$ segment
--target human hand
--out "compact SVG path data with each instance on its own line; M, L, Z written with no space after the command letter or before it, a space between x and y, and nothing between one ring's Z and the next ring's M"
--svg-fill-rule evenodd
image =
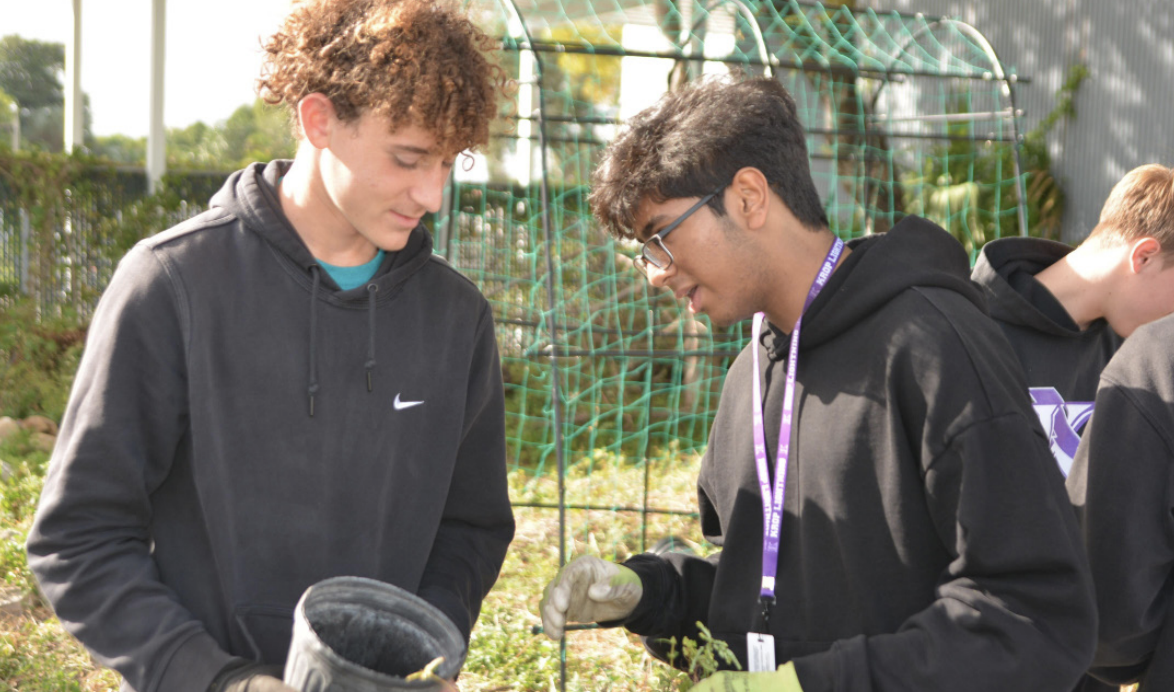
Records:
M295 688L288 686L282 681L283 667L279 665L267 665L256 663L247 664L242 666L237 662L226 667L213 681L208 692L299 692Z
M582 556L563 567L553 581L547 585L540 607L544 631L551 640L562 638L566 622L596 622L622 619L633 612L643 592L639 576L629 568L591 556Z
M721 671L693 686L690 692L803 692L792 662L788 662L773 672L741 672Z

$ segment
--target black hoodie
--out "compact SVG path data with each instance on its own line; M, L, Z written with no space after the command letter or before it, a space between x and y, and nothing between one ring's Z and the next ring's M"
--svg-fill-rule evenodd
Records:
M1169 316L1136 329L1104 370L1096 397L1096 411L1081 442L1073 469L1067 483L1071 499L1080 514L1095 586L1100 615L1098 644L1091 673L1109 683L1122 685L1140 681L1142 692L1160 692L1174 689L1174 544L1174 316Z
M374 278L361 287L344 292L322 271L281 212L274 186L289 162L255 165L231 176L206 213L140 243L122 260L95 314L28 544L30 566L64 625L105 664L121 672L128 688L144 692L202 692L231 655L280 664L290 644L293 605L308 586L329 576L352 575L378 579L408 589L440 608L468 638L483 598L496 578L514 529L506 484L503 392L491 310L474 285L434 255L425 229L414 230L405 248L386 257Z
M1063 306L1034 276L1071 252L1072 248L1062 243L1037 238L1013 237L991 241L984 246L972 272L972 279L984 289L990 314L1001 326L1024 369L1037 414L1050 441L1053 454L1066 472L1071 465L1081 431L1091 413L1100 373L1123 341L1103 319L1098 319L1082 331L1070 317Z
M980 290L969 280L967 255L953 238L926 220L908 217L887 234L860 239L805 315L799 352L794 427L781 532L776 602L768 619L779 663L793 659L805 692L855 692L901 690L1067 692L1088 665L1096 635L1091 585L1074 517L1030 403L1019 366L998 327L983 314ZM645 591L636 611L623 624L640 635L698 637L692 623L700 621L729 643L745 666L745 632L762 626L758 596L761 574L762 508L754 460L751 413L752 348L764 348L767 457L773 460L782 403L787 336L775 330L738 356L727 377L699 477L700 520L705 536L724 550L706 560L681 555L633 557L627 564L640 574Z

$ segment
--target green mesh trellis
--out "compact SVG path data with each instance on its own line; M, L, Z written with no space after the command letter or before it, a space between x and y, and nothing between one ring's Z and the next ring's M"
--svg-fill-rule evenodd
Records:
M724 367L744 340L741 328L713 331L704 318L695 321L667 293L651 291L629 262L633 247L606 238L593 224L584 198L596 155L617 128L623 77L656 68L657 57L670 68L659 87L715 69L771 70L795 96L806 129L812 167L834 231L847 238L886 230L907 213L926 216L952 231L972 253L989 239L1020 232L1022 213L1011 84L982 36L970 26L948 19L792 2L769 3L722 0L710 5L642 2L483 1L472 9L487 30L504 38L507 65L519 79L521 92L495 135L489 183L453 183L446 212L437 220L438 250L479 285L495 307L508 382L511 463L541 472L550 469L561 452L569 456L603 448L638 460L675 442L682 451L703 448ZM509 179L500 161L530 150L530 181ZM623 37L639 28L657 33L668 47L633 48ZM563 411L555 421L555 389ZM707 41L724 47L718 54L706 48Z
M653 291L629 260L635 247L608 239L593 223L585 200L597 155L625 117L699 74L734 70L775 76L793 93L806 129L811 166L834 232L846 238L885 231L907 214L927 216L952 232L973 255L989 239L1022 232L1026 225L1011 84L990 47L973 27L949 19L797 2L644 0L592 2L561 0L477 0L470 8L485 30L503 40L506 64L520 84L490 147L488 183L454 182L436 224L437 250L479 285L494 307L506 382L509 458L514 467L559 477L557 497L514 497L516 506L558 509L562 540L588 541L627 513L639 516L637 534L613 537L601 550L614 555L642 549L659 534L648 522L692 509L692 502L656 504L658 474L703 450L726 369L748 335L743 325L715 330L704 317L695 320L668 292ZM596 464L643 466L641 487L615 487L567 481L589 479Z

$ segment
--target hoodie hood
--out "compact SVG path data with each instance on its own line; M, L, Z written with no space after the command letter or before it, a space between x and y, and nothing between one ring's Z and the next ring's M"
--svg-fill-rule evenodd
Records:
M277 191L278 181L294 163L288 160L276 160L267 164L255 163L231 175L210 201L211 208L221 208L242 220L247 228L261 236L275 249L301 270L309 287L316 272L321 274L320 282L331 290L321 296L331 302L367 301L374 284L378 302L390 300L400 285L427 263L432 254L432 238L422 224L413 230L405 247L397 252L386 252L384 260L373 278L363 286L347 291L342 291L324 271L282 211Z
M973 269L972 278L989 296L988 303L991 316L998 321L1058 336L1074 336L1080 331L1059 302L1034 276L1070 253L1072 248L1065 244L1045 239L1014 237L995 240L984 245Z
M800 350L814 348L846 331L909 288L943 288L962 295L985 313L986 309L980 289L970 281L968 256L959 242L940 227L920 217L908 216L887 232L849 241L848 246L852 251L835 271L826 286L804 314ZM773 360L785 356L789 332L771 324L771 332L763 342Z
M320 388L318 376L318 314L320 301L335 307L367 309L367 355L364 364L367 392L373 391L375 370L377 365L377 307L394 299L408 279L426 265L432 256L431 236L421 224L413 230L404 248L396 252L387 252L375 275L363 285L343 291L321 267L283 212L277 192L278 181L290 168L292 161L278 160L265 164L255 163L231 175L209 204L213 208L221 208L239 218L246 228L261 236L284 259L293 266L295 278L309 290L308 320L309 324L308 345L307 403L309 416L314 417L316 396Z
M1036 278L1038 274L1064 258L1073 249L1064 244L1037 238L1011 237L990 242L983 247L972 273L973 280L984 292L991 315L1000 326L1023 368L1027 384L1043 429L1050 441L1053 453L1062 470L1070 468L1080 441L1080 431L1092 413L1101 372L1123 342L1104 318L1094 320L1082 331L1055 296Z

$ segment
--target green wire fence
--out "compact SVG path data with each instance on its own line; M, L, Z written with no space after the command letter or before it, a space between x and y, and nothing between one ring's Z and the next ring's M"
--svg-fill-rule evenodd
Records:
M1031 171L1021 171L1015 85L1027 81L1007 72L977 29L949 18L784 0L475 0L468 8L482 28L501 39L503 64L519 83L484 155L454 178L432 226L437 251L478 284L493 306L506 386L509 465L512 470L546 481L555 491L523 491L512 499L519 510L558 513L560 544L555 572L573 550L594 549L613 559L646 549L667 533L680 533L695 509L693 498L668 497L663 491L668 475L692 472L706 441L726 370L748 336L745 324L717 330L703 317L693 317L669 293L652 290L630 261L635 246L610 239L593 223L586 201L591 170L622 122L664 93L704 74L740 73L773 75L793 93L807 134L810 164L833 230L845 239L885 231L909 213L928 217L951 231L973 256L991 238L1027 233L1042 211L1024 188ZM167 209L142 199L140 173L112 170L63 180L60 193L29 202L12 191L13 181L0 175L0 300L11 294L35 295L44 310L67 303L86 314L131 239L107 237L129 227L158 229L206 205L208 184L219 184L221 177L173 176ZM601 468L628 468L634 481L604 482ZM564 648L561 690L567 685Z
M639 517L639 534L623 545L599 546L606 557L645 549L660 536L652 525L658 515L691 513L693 503L658 506L647 499L659 476L703 451L726 369L748 336L743 325L721 330L689 314L669 293L652 290L630 261L635 246L608 238L592 221L586 200L591 169L622 121L662 94L706 73L768 74L782 81L795 98L806 130L811 166L833 230L844 239L885 231L907 214L926 216L951 231L974 257L983 242L1027 231L1029 211L1018 154L1019 136L1013 86L1022 80L1004 70L992 48L974 27L948 18L801 2L748 0L616 0L589 3L558 0L478 0L469 7L486 30L502 38L506 64L520 85L495 134L483 182L455 179L436 224L437 250L479 285L494 306L506 381L510 465L558 478L558 497L536 502L514 497L516 506L557 509L560 523L559 565L568 561L568 541L591 543L597 531L629 514ZM603 494L591 484L568 483L568 475L587 477L604 458L643 467L642 488Z

